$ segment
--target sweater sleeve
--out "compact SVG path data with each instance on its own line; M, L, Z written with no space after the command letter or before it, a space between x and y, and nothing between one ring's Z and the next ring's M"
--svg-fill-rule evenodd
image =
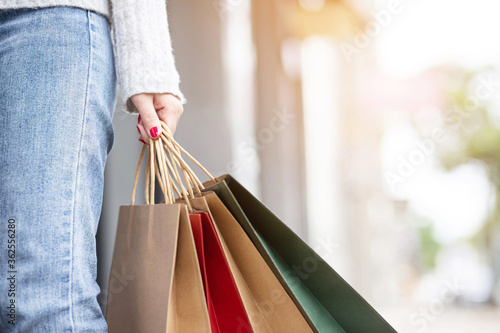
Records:
M180 79L175 65L167 17L166 0L111 0L111 11L116 70L121 92L121 106L127 112L136 113L138 111L129 97L139 93L170 93L178 97L183 105L186 101L179 87Z

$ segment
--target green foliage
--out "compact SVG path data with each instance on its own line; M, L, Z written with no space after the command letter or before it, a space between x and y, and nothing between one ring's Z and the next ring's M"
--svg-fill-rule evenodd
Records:
M441 246L436 241L433 236L433 231L432 224L429 224L418 229L420 242L421 246L421 257L423 266L425 270L429 271L434 269L436 264L436 257L438 253Z
M448 109L455 110L456 129L450 132L452 137L451 139L454 145L454 150L448 147L439 149L438 156L442 166L449 170L472 161L480 162L486 168L490 182L496 190L496 205L491 211L481 230L475 235L469 239L479 247L486 248L490 247L490 235L500 227L500 127L496 125L492 116L490 99L496 94L500 94L500 90L492 92L487 98L479 98L475 93L478 86L482 81L478 78L483 78L493 74L491 70L487 69L476 73L472 73L456 68L448 76L454 80L448 84L453 87L447 91Z

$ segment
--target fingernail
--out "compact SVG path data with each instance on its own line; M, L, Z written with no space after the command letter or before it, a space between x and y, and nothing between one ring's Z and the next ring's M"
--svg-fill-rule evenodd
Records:
M146 142L141 138L139 138L138 141L143 142L141 143L146 144Z
M141 116L139 114L138 118L138 122L139 124L141 120Z
M140 135L141 133L139 126L137 125L136 127L139 133Z
M159 131L157 127L155 127L157 126L153 127L150 129L150 133L153 138L155 138L159 136Z

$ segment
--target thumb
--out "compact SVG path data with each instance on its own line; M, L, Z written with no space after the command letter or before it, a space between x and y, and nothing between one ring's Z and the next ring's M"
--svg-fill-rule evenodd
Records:
M132 101L138 110L140 114L142 124L150 138L156 138L160 137L162 129L158 115L154 107L153 102L153 96L149 94L139 94L131 97Z

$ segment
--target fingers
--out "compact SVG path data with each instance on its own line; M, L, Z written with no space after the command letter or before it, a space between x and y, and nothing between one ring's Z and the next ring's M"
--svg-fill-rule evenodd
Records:
M140 137L139 141L146 144L149 144L149 138L155 138L161 135L162 128L160 123L160 119L165 122L167 126L173 134L175 131L180 118L183 112L183 106L179 99L174 95L167 93L158 94L154 93L149 94L145 93L132 96L132 101L139 111L138 123L137 127Z
M162 130L160 119L165 122L167 126L173 134L175 131L180 118L183 112L183 106L179 99L174 95L167 93L158 94L152 93L151 94L143 93L131 97L132 101L139 111L138 123L137 127L140 137L139 141L145 144L149 144L150 137L154 139L160 137Z
M155 105L157 108L157 113L160 119L164 121L173 134L175 131L178 123L183 112L183 107L179 99L175 96L171 94L160 94L155 100Z
M154 94L149 94L141 93L143 94L138 94L131 97L132 101L138 110L141 117L140 122L142 123L138 125L138 129L141 135L141 137L144 141L149 142L149 137L154 139L158 138L161 134L162 130L158 115L154 106L153 102Z
M138 130L140 136L139 141L140 141L145 144L148 144L149 142L149 137L147 134L146 130L145 130L143 125L142 124L138 124L137 126L137 130Z

